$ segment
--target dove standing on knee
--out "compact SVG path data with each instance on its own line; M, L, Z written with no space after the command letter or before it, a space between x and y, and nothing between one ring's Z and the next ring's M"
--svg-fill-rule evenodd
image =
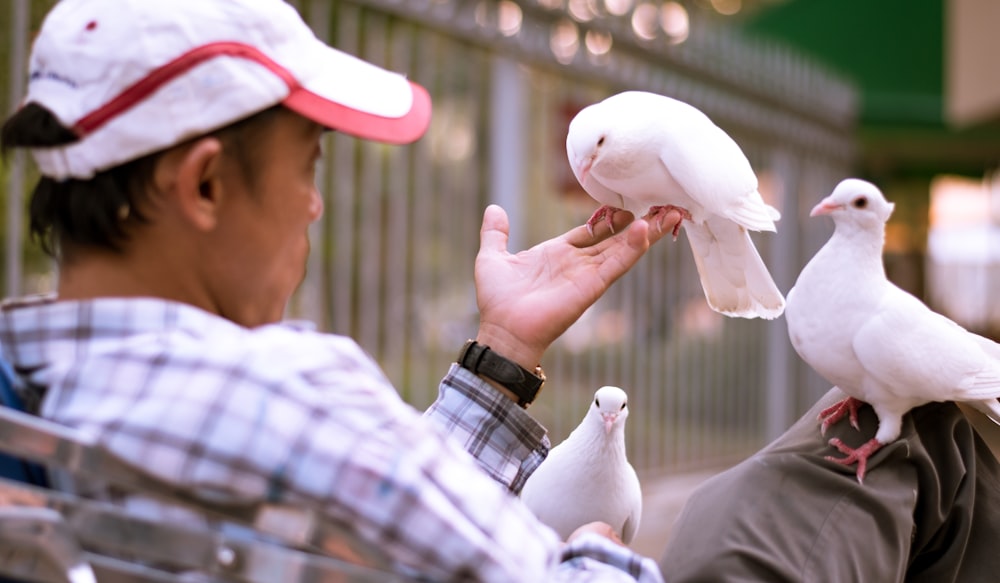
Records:
M598 390L584 419L565 440L551 450L548 456L527 481L521 492L522 500L542 522L550 526L565 540L580 526L595 521L603 522L615 529L624 543L629 544L636 534L641 516L642 498L638 477L626 457L624 427L628 412L626 393L618 387L606 386Z
M623 209L635 215L661 219L676 209L683 218L673 229L675 239L682 224L693 251L696 267L710 308L728 316L772 319L782 315L784 300L750 238L749 231L775 231L780 212L765 203L759 193L756 175L740 147L701 111L681 101L649 92L627 91L582 109L570 123L566 150L574 174L588 194L602 204L587 222L589 228L603 219L610 223L614 212Z
M862 482L868 458L879 448L899 437L903 416L914 407L933 401L958 401L970 404L1000 424L1000 345L968 331L947 318L930 310L924 303L887 280L882 257L886 222L894 208L874 185L856 178L842 181L829 196L812 209L811 216L830 215L836 226L831 238L804 267L787 298L786 316L791 343L803 360L828 381L840 388L850 398L820 413L823 431L847 414L856 428L857 409L863 402L872 405L880 424L874 438L854 450L835 438L830 443L847 457L830 459L848 465L857 463L856 477Z

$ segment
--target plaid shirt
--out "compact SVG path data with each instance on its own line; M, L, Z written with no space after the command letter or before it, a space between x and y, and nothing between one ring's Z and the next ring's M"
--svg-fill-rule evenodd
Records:
M539 523L514 494L549 450L545 430L524 411L466 370L453 366L440 385L439 398L423 416L402 400L375 363L352 340L285 323L248 329L188 305L153 299L105 299L59 302L48 296L6 302L0 320L0 343L4 355L31 386L46 388L40 412L45 417L93 434L115 455L160 479L216 501L285 501L316 508L339 523L345 523L401 564L435 580L530 581L662 581L656 563L593 534L564 546L550 529Z

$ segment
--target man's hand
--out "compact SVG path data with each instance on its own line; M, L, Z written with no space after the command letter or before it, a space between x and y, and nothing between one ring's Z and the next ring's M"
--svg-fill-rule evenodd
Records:
M590 234L586 226L579 226L560 236L513 255L507 249L509 226L507 215L499 206L491 205L484 211L480 247L475 266L475 280L481 325L476 340L530 370L537 365L548 346L574 323L611 285L634 265L650 246L672 230L682 217L674 210L661 219L661 229L643 219L632 221L630 212L614 213L614 235L603 221L595 226L594 235Z
M585 524L579 527L567 538L566 543L570 543L580 536L587 533L593 533L604 537L621 546L626 546L617 533L611 526L603 522L597 521Z

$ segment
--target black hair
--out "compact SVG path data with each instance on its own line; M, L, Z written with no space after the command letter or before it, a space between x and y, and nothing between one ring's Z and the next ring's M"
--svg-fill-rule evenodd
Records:
M118 166L96 173L92 178L59 180L42 175L35 187L29 205L29 233L51 257L60 257L77 248L98 248L120 252L127 239L130 226L148 222L142 211L157 160L163 154L159 151L124 163ZM79 138L73 131L66 127L47 109L35 103L27 103L7 120L0 131L0 149L5 154L12 148L22 147L39 148L64 146L77 142ZM258 168L256 150L260 130L281 106L275 106L211 133L222 141L224 150L231 155L248 185L252 185Z

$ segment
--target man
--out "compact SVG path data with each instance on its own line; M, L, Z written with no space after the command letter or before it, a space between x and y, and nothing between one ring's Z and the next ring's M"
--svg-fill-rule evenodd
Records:
M40 400L40 415L95 434L115 454L158 478L215 500L278 499L314 507L388 553L401 570L435 580L529 581L552 580L661 580L656 565L616 543L610 526L587 524L566 545L527 511L515 494L549 449L544 429L523 410L539 392L543 351L673 225L653 230L642 220L591 237L583 226L514 256L506 252L508 221L499 207L486 208L475 272L481 327L442 381L439 398L423 417L403 403L372 360L351 340L277 323L304 273L308 226L323 212L313 174L325 128L396 144L419 139L429 123L430 101L426 91L405 79L329 48L315 38L293 9L280 0L62 0L47 16L32 50L28 95L3 128L3 147L30 147L42 175L31 201L31 230L58 259L60 277L56 296L7 301L0 318L2 351Z

